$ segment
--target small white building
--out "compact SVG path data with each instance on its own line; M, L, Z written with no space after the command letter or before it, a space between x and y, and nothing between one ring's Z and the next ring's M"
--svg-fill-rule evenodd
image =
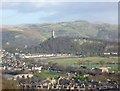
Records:
M110 53L113 55L118 55L118 53L114 52Z
M110 53L104 53L104 55L110 55Z

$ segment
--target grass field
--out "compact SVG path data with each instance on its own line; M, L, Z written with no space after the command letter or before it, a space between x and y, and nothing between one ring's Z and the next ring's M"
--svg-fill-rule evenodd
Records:
M86 58L69 58L59 59L47 60L48 62L57 63L63 65L72 65L80 67L80 65L83 65L79 63L82 62L84 62L84 65L88 68L101 67L105 66L103 67L110 67L109 71L120 71L118 69L118 65L120 69L120 66L117 64L106 64L107 62L112 63L118 63L118 59L120 58L116 57L88 57ZM40 72L42 73L35 73L34 75L37 77L44 78L51 77L55 77L61 75L61 74L54 72L49 72L45 70L45 71ZM99 63L102 61L104 63ZM97 63L99 64L96 64Z
M60 59L52 60L48 60L48 62L56 63L64 65L72 65L76 66L83 65L80 63L85 63L83 64L87 66L87 68L98 67L107 66L105 67L110 67L111 69L110 68L111 71L118 70L119 65L117 64L105 64L109 62L110 63L118 63L118 59L120 58L116 57L87 57L85 58L70 58ZM96 64L97 63L99 64Z
M61 75L55 72L42 71L41 73L35 73L35 76L38 77L42 78L53 77L55 77Z
M89 61L91 63L99 63L101 61L106 62L104 63L111 62L109 63L113 62L118 63L118 59L120 58L117 57L88 57L84 58L68 58L62 59L52 60L48 60L48 62L50 62L62 64L74 64L80 62L88 62Z

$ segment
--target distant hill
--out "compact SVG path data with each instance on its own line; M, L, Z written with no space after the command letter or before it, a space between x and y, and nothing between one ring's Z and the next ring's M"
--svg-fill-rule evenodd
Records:
M35 46L51 37L51 31L54 30L55 32L55 36L58 37L66 36L73 37L81 37L92 38L106 40L113 41L117 41L118 39L118 30L117 25L104 23L91 23L87 21L77 20L79 21L63 22L56 23L42 24L35 24L17 25L3 25L0 29L2 33L2 40L3 48L12 47L24 48L25 45L30 46Z
M56 38L50 38L47 40L36 46L32 47L29 48L25 50L25 52L36 53L65 53L76 54L80 54L78 55L83 54L89 56L96 56L100 55L99 56L103 54L105 52L117 52L118 50L118 44L116 42L106 41L94 39L87 38L83 38L73 37L75 38L67 37L58 37Z

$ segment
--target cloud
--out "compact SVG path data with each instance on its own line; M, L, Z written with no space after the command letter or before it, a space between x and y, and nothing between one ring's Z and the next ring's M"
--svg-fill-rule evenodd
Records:
M3 3L2 8L3 10L8 9L16 10L17 11L21 13L28 13L42 11L52 11L54 10L62 12L63 11L65 13L76 13L80 11L83 11L83 9L85 13L85 11L90 12L95 11L95 12L97 11L101 12L99 11L105 12L103 11L107 12L106 11L108 12L113 11L118 8L118 7L117 3L113 3L107 2L108 3L102 2L100 3L96 2L98 3L93 2L95 3L90 2L84 3L86 2L79 3L81 2L46 2L43 0L42 1L44 2L32 2L34 3L28 2L11 2Z
M77 20L83 19L81 20L95 21L104 20L114 22L117 20L118 4L116 3L100 2L102 3L94 2L86 2L88 3L82 2L47 2L44 1L40 2L32 2L34 3L28 2L4 2L2 8L0 9L2 9L5 16L5 17L7 16L6 20L10 21L9 20L10 16L14 16L11 21L12 21L12 23L16 22L18 19L21 24L23 22L32 23L37 21L38 19L38 22L49 22L66 21ZM24 18L21 21L20 19ZM22 17L22 18L19 17L23 16Z
M42 20L47 20L45 21L50 20L48 21L61 20L59 19L64 20L68 20L72 19L70 20L75 19L75 20L79 19L87 19L91 21L92 19L92 21L104 19L104 20L109 19L110 22L110 18L113 17L112 20L113 20L114 17L114 21L115 20L118 18L114 16L117 16L117 3L90 3L92 2L88 3L79 3L73 2L75 3L61 3L61 6L60 7L56 7L56 9L57 13L52 16L46 17L42 17Z
M28 2L4 2L2 5L2 9L4 10L11 9L17 11L21 13L28 13L42 11L42 10L47 11L51 9L51 10L57 6L61 4L57 2L38 2L40 3L36 2L32 2L34 3Z
M0 0L3 2L119 2L119 0Z

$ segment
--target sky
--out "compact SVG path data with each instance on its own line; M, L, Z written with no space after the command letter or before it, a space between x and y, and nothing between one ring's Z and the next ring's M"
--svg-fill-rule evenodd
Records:
M4 25L8 25L25 24L33 24L50 23L63 22L67 21L84 20L91 22L104 22L108 23L117 24L118 22L118 3L116 2L56 2L52 1L54 2L4 2L2 3L2 7L0 7L0 13L1 11L0 18L0 24Z

